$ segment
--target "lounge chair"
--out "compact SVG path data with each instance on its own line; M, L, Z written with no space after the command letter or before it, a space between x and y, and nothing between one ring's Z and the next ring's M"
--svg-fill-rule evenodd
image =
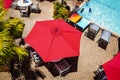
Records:
M106 49L107 46L109 42L111 36L111 32L108 31L104 29L102 32L100 39L98 41L98 46L104 49Z
M36 1L32 3L34 4L31 5L31 12L36 13L40 13L39 2L40 1Z
M23 17L29 17L29 14L28 7L21 7L19 8L20 14L20 16Z
M73 13L67 20L68 23L74 27L76 27L76 24L74 23L76 23L83 17L77 14L78 13Z
M85 34L87 37L93 40L94 40L94 39L99 31L100 27L97 25L93 23L92 22L88 28L88 30Z
M65 75L69 72L70 66L65 59L63 59L57 62L54 62L54 66L56 70L57 70L60 75L60 76L64 76Z
M97 69L98 70L93 73L95 73L94 80L107 80L107 79L106 75L102 66L101 66Z
M76 23L76 28L79 30L83 31L87 28L90 23L90 21L85 18L82 18L81 20Z
M78 13L73 13L69 18L70 21L74 23L78 22L78 21L83 17L77 14Z

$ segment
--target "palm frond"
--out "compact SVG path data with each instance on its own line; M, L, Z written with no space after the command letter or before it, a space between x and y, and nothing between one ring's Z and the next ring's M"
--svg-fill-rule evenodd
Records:
M11 51L18 55L19 59L22 60L24 59L24 56L28 56L28 54L26 50L25 49L18 46L15 46L15 45L11 47Z

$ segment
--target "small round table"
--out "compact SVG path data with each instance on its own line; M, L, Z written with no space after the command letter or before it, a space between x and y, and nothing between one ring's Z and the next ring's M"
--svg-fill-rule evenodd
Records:
M17 3L18 6L25 7L29 6L33 3L32 2L31 0L19 0Z
M19 0L17 3L18 6L21 7L26 7L28 10L28 16L30 16L30 6L32 5L32 1L30 0ZM21 9L20 8L20 10L21 10Z

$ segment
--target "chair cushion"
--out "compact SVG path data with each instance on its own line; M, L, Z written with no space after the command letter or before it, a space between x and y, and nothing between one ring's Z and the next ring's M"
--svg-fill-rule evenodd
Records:
M90 24L90 28L96 31L97 33L100 27L95 24Z
M69 20L75 23L79 21L82 17L76 13L74 13L70 16Z
M108 42L109 42L109 40L111 36L111 32L108 31L104 29L101 35L101 38Z
M78 22L75 24L79 25L77 26L83 29L84 31L86 28L90 23L90 21L85 18L83 18Z

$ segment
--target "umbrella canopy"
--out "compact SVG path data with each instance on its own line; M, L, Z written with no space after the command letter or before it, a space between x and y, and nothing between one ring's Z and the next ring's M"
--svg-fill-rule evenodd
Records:
M118 54L112 59L104 64L103 65L104 70L106 74L108 80L120 80L120 52L118 52Z
M3 5L5 9L11 8L10 7L13 1L11 0L3 0Z
M37 51L40 56L44 61L45 62L50 62L58 60L64 58L68 57L79 56L80 43L80 39L82 34L83 33L79 31L67 23L63 20L61 19L57 19L59 20L53 20L41 21L37 21L34 26L30 33L28 35L25 39L26 42L30 44L30 46L31 46Z

